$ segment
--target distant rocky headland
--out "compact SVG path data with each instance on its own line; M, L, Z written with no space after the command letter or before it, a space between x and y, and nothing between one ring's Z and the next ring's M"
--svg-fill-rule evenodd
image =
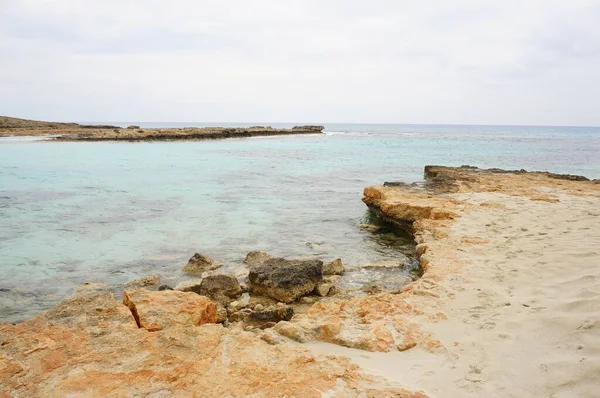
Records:
M119 126L105 125L85 125L81 124L38 121L0 116L0 137L5 136L53 136L55 140L68 141L158 141L185 140L200 140L284 135L317 134L323 132L324 126L313 125L303 126L296 126L290 129L280 129L267 126L237 127L210 127L162 128L151 128L147 129L134 125L124 128Z

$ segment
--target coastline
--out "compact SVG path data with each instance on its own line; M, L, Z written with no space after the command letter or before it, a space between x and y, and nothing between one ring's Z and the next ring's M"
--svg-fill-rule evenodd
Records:
M16 325L0 324L0 380L8 396L40 396L52 391L82 395L156 393L208 396L218 394L269 396L358 396L362 393L372 396L475 396L499 394L503 396L591 396L599 387L600 354L597 318L600 313L598 258L600 254L592 249L600 245L600 184L596 181L574 181L549 174L438 167L428 169L425 189L402 186L365 188L363 201L389 220L411 223L424 275L397 294L383 293L347 299L332 297L314 304L305 312L265 330L244 331L239 327L177 323L153 332L137 327L128 309L109 293L83 289L72 299L31 320ZM387 365L376 377L363 373L353 362L330 354L347 356L370 372L379 372L368 364L369 355ZM314 354L321 350L327 357Z

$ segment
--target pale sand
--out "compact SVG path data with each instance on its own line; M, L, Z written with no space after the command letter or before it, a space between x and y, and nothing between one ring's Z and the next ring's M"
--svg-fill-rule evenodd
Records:
M446 195L474 204L459 212L460 217L451 224L451 236L457 240L476 237L487 243L458 246L456 253L461 271L447 275L438 285L448 293L436 309L445 313L449 319L434 323L424 317L418 318L424 330L431 332L448 349L437 353L429 353L417 347L404 352L371 353L326 343L312 343L307 345L318 352L348 356L366 371L402 383L406 388L423 391L434 397L600 397L600 200L599 196L571 196L546 187L545 192L556 195L561 202L553 203L532 200L524 196L510 196L498 193L466 193ZM491 206L479 206L483 202L493 202Z

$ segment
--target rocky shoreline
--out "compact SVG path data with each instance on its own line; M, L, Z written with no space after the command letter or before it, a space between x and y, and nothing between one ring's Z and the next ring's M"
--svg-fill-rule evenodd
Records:
M122 300L115 298L106 285L90 283L80 286L74 297L33 319L17 324L0 323L0 392L7 396L117 396L150 395L154 396L359 397L491 396L594 395L591 376L600 370L600 354L594 337L596 315L600 315L600 298L580 293L600 288L596 276L561 285L561 278L549 278L558 270L548 263L562 251L587 250L575 238L585 230L588 242L600 243L599 223L600 183L577 177L543 173L426 166L426 185L412 186L397 183L365 188L363 202L385 220L412 229L424 275L396 292L380 292L352 297L336 289L336 281L344 271L341 259L330 261L274 258L263 252L250 252L246 258L247 273L239 278L219 273L219 263L205 255L195 254L183 270L196 278L172 288L149 276L125 286ZM572 302L577 296L585 305L560 323L562 303L549 294L557 289ZM596 275L600 281L600 271L588 263L599 255L591 251L570 264L581 275ZM377 353L384 366L369 368L370 353ZM573 219L577 229L568 228L553 235L553 230ZM553 287L546 291L531 284L536 278ZM530 243L532 255L518 248ZM543 359L550 351L559 362ZM565 344L556 346L557 334ZM533 261L543 261L543 269Z
M323 132L324 126L309 125L305 126L296 126L290 129L280 129L267 126L238 127L234 128L224 127L216 127L162 128L151 128L147 129L132 125L126 128L108 125L83 125L75 123L64 123L44 122L5 117L0 116L0 137L21 136L51 136L53 140L60 141L124 141L128 142L151 141L200 140L209 140L233 138L244 138L268 136L319 134Z

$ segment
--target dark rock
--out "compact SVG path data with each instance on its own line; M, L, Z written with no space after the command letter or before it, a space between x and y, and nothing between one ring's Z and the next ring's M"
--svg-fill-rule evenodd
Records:
M158 290L161 291L169 290L173 290L173 288L167 285L163 285L159 286Z
M320 260L288 260L280 258L274 258L268 260L257 266L251 268L249 274L249 283L251 292L257 294L263 294L271 297L281 302L290 303L303 296L311 293L315 288L318 282L322 281L323 277L322 271L324 263Z
M319 125L306 125L302 126L295 126L291 129L294 130L313 131L316 133L321 133L324 129L326 127Z
M395 181L387 182L388 181L384 182L383 186L388 187L407 187L410 185L404 182Z
M294 311L292 307L288 306L271 306L267 308L259 310L253 310L246 308L231 313L228 318L230 322L242 322L247 325L260 328L262 329L274 326L277 322L284 321L288 321L294 316Z
M265 322L274 322L276 323L283 320L288 321L293 317L294 311L292 307L288 306L282 307L278 307L272 306L260 311L252 311L248 316L247 321L256 323Z
M236 278L226 275L214 275L204 278L202 281L197 292L202 295L218 301L229 301L229 299L234 299L240 297L242 293L242 290Z
M139 130L140 128L140 126L135 125L131 125L126 128L128 129L134 129Z

